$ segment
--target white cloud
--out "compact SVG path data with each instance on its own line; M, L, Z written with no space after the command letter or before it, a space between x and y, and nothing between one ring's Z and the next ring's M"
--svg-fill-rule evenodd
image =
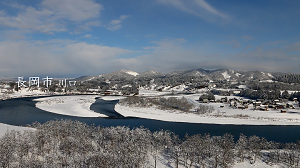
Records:
M184 12L186 12L201 18L211 21L215 21L216 18L220 18L224 20L229 20L230 18L229 16L219 11L213 7L203 0L158 0L156 1L162 4L169 5L170 5Z
M123 20L128 18L129 17L131 16L129 15L121 15L120 18L120 20Z
M299 65L300 61L299 59L300 53L300 42L286 43L279 48L277 46L273 46L273 43L277 43L276 41L267 43L270 45L265 45L259 46L249 51L250 46L240 52L233 55L227 57L227 59L222 62L222 64L232 68L243 70L261 70L277 72L290 72L299 73L300 71Z
M87 34L83 36L86 38L91 38L93 36L91 34Z
M0 16L0 25L18 29L27 32L36 32L34 31L45 33L63 32L68 31L69 27L65 24L70 21L72 26L85 24L85 29L87 29L91 26L95 26L95 24L91 25L86 24L86 22L91 22L91 20L96 18L100 16L100 12L103 8L102 5L98 4L91 0L84 0L86 1L78 0L45 0L39 5L38 9L33 7L15 4L12 5L20 10L19 11L16 16L7 15L2 12Z
M153 49L157 51L160 50L172 50L177 47L180 46L181 46L181 44L186 42L186 40L181 38L182 39L169 40L171 39L163 39L160 41L154 41L150 42L156 44L156 46L149 46L143 48L147 50L149 49Z
M44 0L41 4L41 6L45 9L47 9L54 12L56 14L52 17L59 19L65 19L73 21L81 21L88 20L92 18L96 18L100 16L100 10L104 9L103 8L102 5L96 3L92 0Z
M113 20L105 27L109 30L112 30L113 31L121 28L122 27L121 22L122 24L123 20L128 18L129 17L131 16L129 15L121 15L119 19L115 20Z
M300 42L289 43L280 49L261 46L253 49L249 48L233 55L227 55L218 51L214 54L207 54L206 46L189 47L185 47L187 42L185 39L163 39L159 41L153 41L153 46L145 47L145 52L139 56L127 58L122 56L138 53L135 51L119 48L86 43L69 40L63 40L57 39L48 41L27 41L23 40L15 41L4 41L0 42L0 67L1 76L34 76L68 77L72 76L77 77L81 75L97 75L102 73L106 73L121 69L130 69L136 71L154 70L162 72L168 72L176 70L182 70L198 68L205 68L209 69L226 68L240 70L261 70L291 72L300 72L299 64L300 46Z
M49 41L6 41L0 42L0 58L1 76L34 76L32 75L59 77L63 76L68 77L72 76L77 77L80 75L97 75L104 72L110 72L121 66L116 60L124 54L134 53L134 51L118 48L85 43L86 42L79 42L60 40L53 40Z
M220 42L231 46L235 48L239 48L241 45L237 40L233 39L229 40L231 41L224 41Z
M175 40L166 39L162 40L153 42L154 46L145 47L146 50L153 49L146 55L142 55L134 58L126 59L119 59L119 61L123 66L136 71L153 70L164 72L168 72L176 70L184 70L198 68L214 69L223 68L227 68L237 70L260 70L276 72L289 72L300 73L300 69L299 66L300 62L299 58L300 54L300 42L296 42L288 44L280 49L261 46L253 49L251 45L237 53L232 55L216 50L215 54L206 54L212 52L207 50L205 46L200 46L192 48L183 46L186 40L182 39L173 39Z
M183 44L187 41L184 39L163 39L159 41L153 41L154 46L148 46L143 48L146 50L152 50L146 55L142 55L134 58L126 59L119 59L123 66L137 71L154 70L162 72L169 72L174 70L178 70L196 68L200 66L199 62L206 60L206 58L201 53L197 53L197 51L183 48Z
M143 36L148 38L149 37L155 36L154 35L154 34L150 34L148 35Z
M3 5L6 5L14 8L21 9L26 9L26 6L24 5L19 4L15 3L12 3L2 2Z

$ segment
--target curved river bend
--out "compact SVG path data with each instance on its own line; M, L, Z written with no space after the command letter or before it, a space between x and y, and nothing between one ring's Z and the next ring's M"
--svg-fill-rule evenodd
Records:
M207 124L190 123L168 122L155 120L130 117L125 118L116 112L114 110L114 106L119 101L105 101L101 99L97 99L95 103L90 106L93 111L111 116L108 118L88 118L68 116L53 113L42 110L35 107L36 101L32 101L38 97L27 97L25 98L10 99L8 100L0 101L0 123L3 123L13 125L23 125L30 124L36 121L43 123L50 120L61 119L69 119L76 120L97 126L109 127L110 126L128 126L131 128L143 126L152 131L156 131L162 129L171 131L184 138L185 134L191 135L196 134L203 134L208 133L215 136L222 135L226 133L233 134L236 140L241 132L242 133L247 136L255 135L263 137L270 141L285 142L297 142L300 138L300 126L271 126L265 125L261 126L253 125L229 125Z

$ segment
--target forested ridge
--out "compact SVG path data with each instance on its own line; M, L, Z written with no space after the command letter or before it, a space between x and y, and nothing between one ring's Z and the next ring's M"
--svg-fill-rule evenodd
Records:
M221 136L199 135L186 136L183 140L172 132L163 130L152 132L145 128L141 127L132 129L123 126L111 127L97 127L88 125L79 121L67 120L57 120L55 121L49 121L43 124L35 123L31 125L37 130L21 132L15 131L10 131L0 138L0 167L106 167L157 167L158 157L163 157L170 166L177 167L180 165L186 167L231 167L238 162L247 162L254 163L259 159L270 165L279 163L291 167L299 167L300 155L300 143L285 143L285 144L268 141L264 138L253 136L247 137L241 134L238 140L235 143L233 135L227 134Z
M280 75L275 78L276 80L281 82L288 83L300 83L300 74L282 74L284 75Z

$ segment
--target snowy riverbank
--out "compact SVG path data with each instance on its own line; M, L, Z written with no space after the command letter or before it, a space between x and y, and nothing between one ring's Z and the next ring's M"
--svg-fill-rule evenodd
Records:
M202 105L209 105L215 107L215 112L208 114L204 114L186 113L181 111L171 110L161 110L153 107L149 108L139 107L134 107L122 106L118 103L115 107L115 111L126 117L135 117L152 119L165 121L176 122L200 123L211 124L221 124L244 125L300 125L300 109L289 109L286 113L282 113L278 110L262 111L257 110L253 110L253 107L249 106L249 109L235 109L231 108L228 104L218 103L202 103ZM184 97L191 103L196 107L200 104L198 101L200 94L193 94L189 95L177 95L163 96L166 97ZM233 96L226 96L229 98L240 98ZM216 96L219 100L223 96ZM152 96L156 93L152 93L151 96Z
M49 97L34 99L34 101L38 101L38 103L36 103L36 107L40 109L54 113L65 115L80 117L107 117L106 115L94 112L95 111L90 110L90 106L97 100L95 98L99 96L95 95L75 95L73 96L67 96Z
M210 105L215 108L215 112L208 114L204 114L200 115L192 113L188 113L172 110L161 110L153 107L151 108L146 108L122 106L118 103L115 107L115 111L126 117L135 117L152 119L165 121L176 122L201 123L212 124L221 124L244 125L300 125L300 110L292 109L286 113L281 113L278 111L255 111L250 108L242 110L240 109L233 109L222 103L211 103L206 105ZM70 96L48 97L36 99L34 100L39 101L36 105L36 107L53 113L81 117L107 117L106 115L97 113L91 110L90 109L91 104L95 102L97 95L78 95L74 96ZM185 98L196 106L200 104L197 101L199 94L195 94L193 95L184 95ZM107 101L123 99L125 97L119 96L104 96L100 98ZM221 106L225 106L222 109Z
M8 131L14 130L17 131L33 130L36 130L32 128L18 126L14 126L2 123L0 123L0 138Z
M221 124L244 125L300 125L300 119L296 119L286 118L280 116L278 117L279 114L275 113L274 116L269 116L269 118L257 117L252 117L245 119L241 118L237 118L233 115L227 115L223 113L219 116L207 115L199 115L190 113L186 113L177 111L172 111L162 110L154 108L144 108L132 107L122 106L118 104L115 107L115 111L116 111L125 117L135 117L152 119L173 122L183 122L194 123L217 124ZM249 110L247 114L252 113ZM243 115L247 115L244 112ZM236 112L239 113L241 112Z

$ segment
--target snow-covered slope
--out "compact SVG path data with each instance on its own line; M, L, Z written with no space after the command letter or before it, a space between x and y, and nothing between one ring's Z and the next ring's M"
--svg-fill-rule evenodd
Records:
M120 72L123 72L133 76L138 76L139 74L139 73L129 70L120 70Z
M175 71L168 73L164 74L159 72L153 71L147 71L140 73L131 70L127 70L123 69L118 71L110 72L112 73L101 74L97 76L83 76L76 79L76 81L93 81L99 79L99 78L111 80L112 79L117 79L124 78L128 79L149 78L183 78L190 77L208 81L218 81L222 80L233 81L247 81L251 80L270 81L275 79L279 75L284 73L274 73L259 71L239 71L227 69L207 70L199 68L200 69L195 69L183 71Z

